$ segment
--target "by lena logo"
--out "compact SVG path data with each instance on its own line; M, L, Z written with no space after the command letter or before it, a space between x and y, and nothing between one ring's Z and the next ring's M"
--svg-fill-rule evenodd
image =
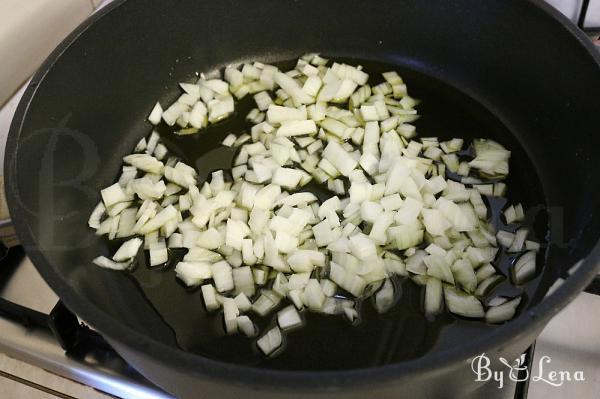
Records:
M530 370L525 363L526 357L525 353L515 360L512 364L504 358L500 357L499 362L505 366L507 370L492 370L491 366L491 359L484 353L473 358L471 362L471 368L476 377L475 381L481 382L496 381L499 389L505 387L506 378L515 382L525 381L529 379L533 382L541 382L556 387L561 387L564 383L573 381L578 382L585 381L584 372L579 370L573 372L563 370L559 371L551 369L551 358L548 356L542 356L537 365L537 370Z

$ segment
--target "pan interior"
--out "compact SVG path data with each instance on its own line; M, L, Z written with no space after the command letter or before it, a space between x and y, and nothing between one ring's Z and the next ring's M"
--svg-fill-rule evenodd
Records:
M310 370L367 367L419 357L451 347L467 347L470 338L501 328L445 316L427 324L420 312L422 296L412 283L402 284L402 302L390 313L377 317L369 303L364 304L365 321L354 329L338 318L311 315L307 328L288 335L288 349L279 357L263 360L246 340L219 336L217 319L206 319L199 292L180 287L171 270L149 270L141 263L131 275L98 269L89 262L99 254L110 255L115 246L94 235L84 222L99 199L99 190L113 183L120 170L122 156L131 152L137 141L148 134L151 126L144 121L157 98L164 105L177 98L176 82L192 80L196 73L244 60L285 61L309 51L361 63L373 74L393 67L405 78L413 96L423 101L418 110L423 117L415 123L420 136L495 138L512 152L508 199L539 210L530 222L538 242L551 239L541 276L526 287L527 308L539 302L550 285L595 246L600 231L597 150L600 140L596 130L600 123L595 96L600 90L598 68L584 47L570 34L528 2L492 2L483 9L477 1L423 3L418 0L372 2L316 1L243 3L227 0L216 2L179 0L176 11L170 1L127 1L85 31L32 82L35 93L12 126L7 184L12 214L30 253L38 253L36 265L69 307L93 324L99 310L115 321L95 326L112 339L128 342L118 326L126 326L154 340L213 358L260 367ZM250 106L250 99L239 104L237 117L193 137L176 138L167 131L161 131L171 150L204 172L229 165L231 155L215 149L227 132L243 130L241 119ZM331 17L331 9L346 9L343 21ZM518 15L530 15L527 24L520 24ZM531 35L533 29L546 34Z
M199 286L192 290L175 279L173 269L175 264L186 252L174 250L170 262L165 267L149 268L143 258L130 275L131 282L146 301L144 312L155 314L156 321L178 347L208 357L258 367L297 370L329 370L373 367L418 357L428 352L455 346L496 327L482 322L458 318L446 313L428 321L422 311L424 290L410 280L394 279L401 300L391 311L378 315L371 300L361 302L363 321L357 326L352 326L343 318L305 312L306 326L286 335L286 348L276 356L266 357L260 354L253 341L240 335L226 336L220 314L208 314L203 307ZM382 82L380 73L397 69L408 85L411 95L423 101L418 110L422 116L415 124L420 137L436 136L443 140L460 137L465 139L465 148L473 138L485 137L497 140L512 151L511 165L512 171L507 181L509 203L523 202L525 209L546 205L540 181L526 153L508 129L486 109L458 90L426 75L409 69L367 60L343 59L347 63L363 65L371 77L370 84ZM171 127L161 124L157 129L170 151L198 170L202 179L209 176L211 171L230 167L236 151L219 145L227 134L249 132L250 125L244 117L256 104L250 95L236 105L236 116L191 136L176 136ZM522 287L514 287L507 281L488 295L486 300L498 295L524 295L523 309L540 284L541 279L537 278ZM544 243L547 233L547 219L543 213L534 213L526 222L535 240ZM496 226L506 228L498 215L506 201L489 197L488 202ZM509 273L509 254L501 253L494 264L507 278ZM272 314L265 317L251 316L263 332L275 323ZM284 70L293 68L294 60L275 63ZM115 251L122 241L100 242ZM334 194L323 190L320 194L323 200ZM533 173L523 174L520 170L529 170Z

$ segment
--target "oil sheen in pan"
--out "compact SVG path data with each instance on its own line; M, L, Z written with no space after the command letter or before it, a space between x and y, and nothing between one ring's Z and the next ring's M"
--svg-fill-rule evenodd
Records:
M142 260L132 272L130 277L141 283L138 287L173 332L177 345L184 350L212 358L257 367L296 370L327 370L372 367L419 357L431 351L439 351L496 328L483 322L463 319L444 313L428 321L422 311L424 290L410 280L395 278L394 282L399 299L396 305L384 315L377 314L370 299L360 304L362 320L357 326L351 326L343 317L305 313L306 326L285 336L285 349L276 356L267 358L260 353L254 344L254 340L239 336L227 336L222 325L222 315L206 314L199 288L189 289L176 280L172 267L186 251L172 251L168 265L150 269ZM461 137L468 143L474 138L483 137L497 140L512 151L507 198L510 203L522 202L525 209L531 206L545 204L545 197L534 167L516 138L505 126L488 111L458 90L420 73L380 63L351 60L349 62L362 64L371 77L370 83L377 83L380 72L396 69L406 81L412 96L423 101L418 107L421 118L415 123L419 137L436 136L442 139ZM236 104L236 115L193 136L175 136L171 129L161 124L158 130L170 151L198 170L200 176L208 176L211 171L230 167L235 151L218 145L227 134L249 131L249 126L244 117L255 105L251 95ZM537 290L541 280L539 276L520 288L516 288L507 283L500 285L492 294L512 295L523 294L522 309ZM542 215L533 220L527 220L528 227L532 230L534 239L540 242L547 238L547 222ZM500 253L494 265L506 275L513 259L505 253ZM493 218L498 228L502 223L498 217L505 201L496 199L489 202ZM266 318L251 316L263 332L273 322L274 313ZM293 63L281 63L281 68L291 68ZM151 278L154 284L142 284ZM539 255L538 266L543 257Z

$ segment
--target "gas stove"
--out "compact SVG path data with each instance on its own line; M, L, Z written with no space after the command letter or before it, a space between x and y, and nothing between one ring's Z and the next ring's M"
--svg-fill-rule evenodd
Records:
M34 392L46 394L40 397L71 397L100 398L115 397L127 399L154 399L171 397L142 376L124 361L101 336L68 310L41 277L21 247L12 228L1 189L0 203L0 351L0 397L9 397L7 391L3 390L4 378L32 389L30 397L38 397ZM522 378L522 373L504 376L502 380L502 396L508 398L561 398L565 397L588 398L597 397L600 385L600 311L600 278L549 323L536 342L524 355L521 363L529 372L528 378ZM591 35L600 33L600 0L548 0ZM4 144L12 116L23 92L23 87L0 109L0 165L3 165ZM89 3L90 11L111 1L82 0ZM74 381L81 389L70 391L64 387ZM37 377L41 372L45 378ZM579 379L579 371L584 380Z

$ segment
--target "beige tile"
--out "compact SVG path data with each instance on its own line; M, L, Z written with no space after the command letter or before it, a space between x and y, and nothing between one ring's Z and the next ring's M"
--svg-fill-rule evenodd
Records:
M97 399L109 399L114 397L95 390L92 388L54 374L42 369L12 358L4 354L0 354L0 370L4 373L9 374L18 378L29 381L33 385L38 385L74 398ZM31 398L35 399L40 398L55 398L56 396L45 393L37 389L29 387L24 384L5 378L0 377L0 399L9 398ZM28 389L33 389L31 396L27 396ZM15 394L9 395L13 390ZM24 394L17 394L22 391ZM6 393L1 390L6 389ZM42 392L37 394L35 391Z
M600 296L583 293L551 320L536 342L532 373L533 377L541 376L548 380L549 371L568 371L572 375L578 370L583 372L585 381L563 381L562 386L554 386L540 379L532 378L529 386L528 399L571 398L575 399L600 398L600 324ZM547 356L546 362L540 363L543 356Z
M93 10L93 6L90 0L1 0L0 5L0 59L2 63L0 70L0 104L4 103L38 67L41 63L64 37L89 16Z
M19 399L17 398L38 399L56 399L58 396L53 395L21 383L0 376L0 398L5 399L11 398Z

